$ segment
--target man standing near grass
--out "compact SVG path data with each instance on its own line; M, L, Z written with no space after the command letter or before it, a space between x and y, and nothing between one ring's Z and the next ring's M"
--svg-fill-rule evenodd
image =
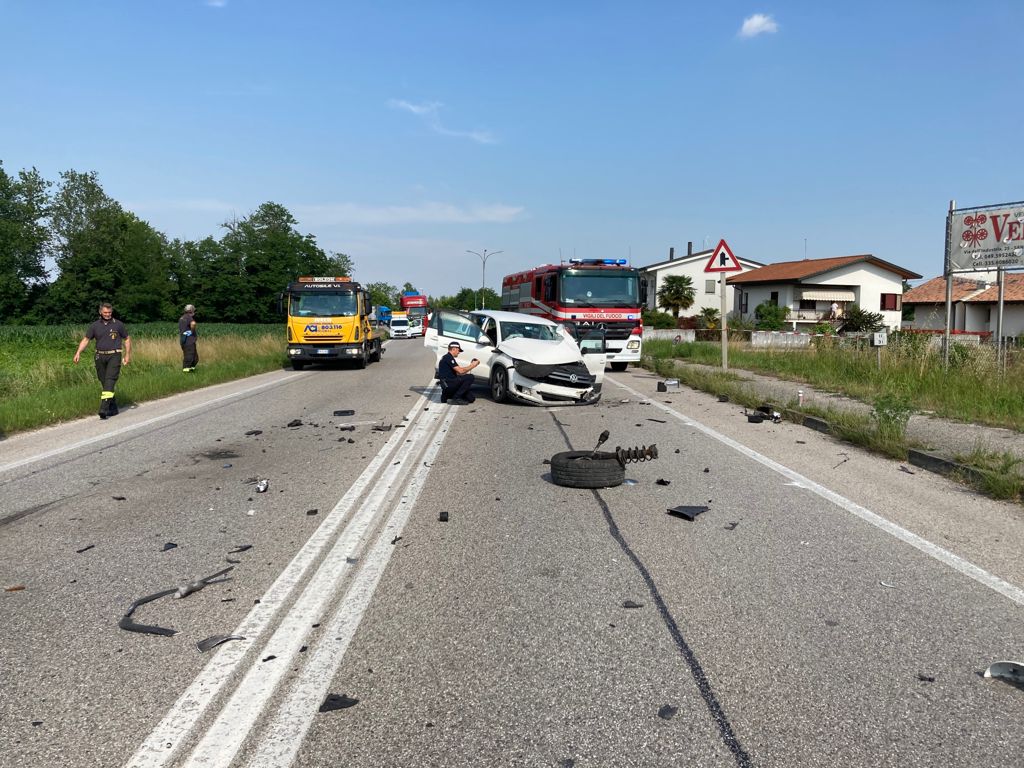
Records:
M188 303L184 308L184 313L179 320L180 343L183 353L183 363L182 372L187 373L194 372L199 360L197 348L197 336L194 305Z
M118 414L114 391L122 364L127 366L130 362L131 348L129 333L122 322L113 318L112 304L105 302L99 306L100 318L91 324L86 331L73 358L73 363L78 364L82 353L93 338L96 342L95 359L96 374L102 386L99 413L100 420Z

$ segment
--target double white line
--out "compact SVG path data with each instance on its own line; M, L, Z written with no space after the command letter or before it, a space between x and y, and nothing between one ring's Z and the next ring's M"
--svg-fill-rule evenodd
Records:
M266 718L248 763L252 766L290 765L330 684L393 551L392 539L402 531L457 410L443 407L423 411L432 390L418 400L407 416L407 429L395 432L295 557L233 633L245 636L248 641L224 644L127 763L127 768L158 768L175 762L189 744L196 744L182 766L230 766L260 718ZM296 665L304 644L312 648L299 672L283 693L281 705L272 714L265 711L287 672ZM339 595L340 601L315 642L308 640ZM226 697L204 733L200 733L200 720ZM335 542L318 568L312 566L331 542ZM243 675L232 692L228 686L237 673ZM274 632L266 638L275 619L284 612ZM270 655L277 657L265 663L260 660Z

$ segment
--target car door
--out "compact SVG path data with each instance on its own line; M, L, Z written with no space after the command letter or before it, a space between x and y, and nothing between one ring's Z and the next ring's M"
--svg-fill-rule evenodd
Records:
M437 320L437 330L435 356L436 363L447 353L448 345L453 341L459 342L463 352L458 356L459 364L468 364L473 357L477 358L481 363L473 372L475 379L487 380L490 372L490 361L494 351L488 338L483 335L482 325L484 318L480 316L471 316L447 310L439 310L435 313ZM482 336L486 343L480 341Z
M591 374L595 376L595 383L602 383L607 358L606 349L606 333L604 329L596 328L589 328L581 331L577 339L583 357L584 363Z

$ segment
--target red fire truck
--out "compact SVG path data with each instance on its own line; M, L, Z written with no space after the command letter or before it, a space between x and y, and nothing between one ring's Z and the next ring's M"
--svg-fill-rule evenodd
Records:
M626 259L573 259L558 265L544 265L504 277L502 283L502 310L536 314L564 325L579 339L590 330L599 329L605 332L607 358L614 371L624 371L629 362L640 361L643 330L641 308L645 304L647 283L637 269L629 267Z
M406 291L400 298L400 306L403 311L407 312L409 324L409 335L423 335L426 329L425 318L429 312L427 300L427 296L420 294L415 291Z

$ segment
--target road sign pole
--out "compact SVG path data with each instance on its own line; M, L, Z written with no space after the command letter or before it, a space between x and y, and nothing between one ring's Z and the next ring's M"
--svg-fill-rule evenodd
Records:
M721 334L722 356L722 367L723 371L728 371L728 340L727 321L726 317L727 313L727 287L726 274L724 273L720 276L721 290Z

